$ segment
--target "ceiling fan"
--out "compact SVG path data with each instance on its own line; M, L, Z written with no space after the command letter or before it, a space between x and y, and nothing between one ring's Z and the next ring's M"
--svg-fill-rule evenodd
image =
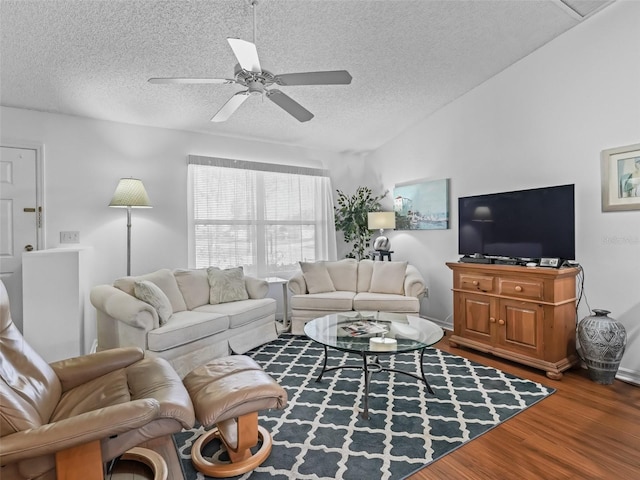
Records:
M274 85L283 86L314 85L336 85L351 84L352 76L345 70L293 73L275 75L261 68L255 43L256 31L256 10L257 0L248 0L253 9L253 42L243 40L235 38L226 38L238 61L233 79L215 78L188 78L184 77L150 78L148 82L156 84L237 84L244 86L248 89L239 92L229 99L211 119L212 122L224 122L252 95L263 95L301 122L310 121L314 115L290 97L277 88L270 88Z

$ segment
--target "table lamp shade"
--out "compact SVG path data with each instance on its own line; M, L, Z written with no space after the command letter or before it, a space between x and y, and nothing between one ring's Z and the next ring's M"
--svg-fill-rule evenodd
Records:
M109 205L111 207L151 208L152 206L143 184L141 180L132 178L122 178L119 182Z
M373 230L374 229L391 229L395 228L396 224L395 216L395 212L368 212L368 228Z

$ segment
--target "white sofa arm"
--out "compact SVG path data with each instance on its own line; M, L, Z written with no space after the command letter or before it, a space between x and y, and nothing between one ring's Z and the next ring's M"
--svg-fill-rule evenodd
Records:
M298 272L289 279L287 285L289 290L295 295L302 295L307 293L307 287L306 282L302 273L303 272Z
M411 265L407 265L405 277L404 286L405 295L408 296L415 297L419 299L423 298L426 295L427 291L426 285L423 277L419 271L415 266Z
M269 289L269 285L267 281L260 279L248 276L244 276L245 286L250 299L261 299L266 297L268 293Z
M150 305L128 294L117 288L110 285L99 285L92 288L90 294L90 301L97 310L112 318L123 322L134 327L148 331L159 327L159 318L155 309Z

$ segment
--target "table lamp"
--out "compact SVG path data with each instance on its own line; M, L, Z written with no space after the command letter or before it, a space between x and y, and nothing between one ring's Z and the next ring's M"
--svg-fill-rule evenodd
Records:
M388 238L383 235L384 229L394 229L396 225L395 216L395 212L368 212L368 229L380 229L380 236L376 238L373 247L375 251L390 251L390 242Z

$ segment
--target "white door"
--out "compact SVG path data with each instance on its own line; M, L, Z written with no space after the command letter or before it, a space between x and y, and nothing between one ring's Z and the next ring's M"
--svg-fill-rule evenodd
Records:
M17 327L22 331L22 252L38 249L39 228L41 221L41 207L38 203L37 186L37 161L38 149L16 148L8 146L0 146L0 278L8 290L12 318Z

